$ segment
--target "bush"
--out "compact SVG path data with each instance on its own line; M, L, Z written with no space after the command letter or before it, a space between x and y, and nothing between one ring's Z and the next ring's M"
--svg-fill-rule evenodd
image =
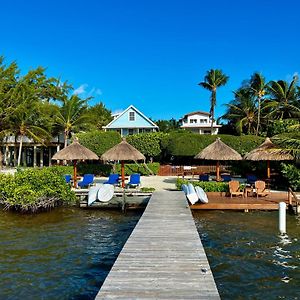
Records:
M82 176L85 174L93 174L96 176L109 176L110 173L112 173L113 165L109 164L102 164L98 162L84 163L82 162L78 164L78 169L77 167L78 173L78 174Z
M125 164L125 173L126 175L130 175L136 173L138 173L142 175L152 175L150 171L146 168L144 164ZM160 165L159 163L149 163L145 165L152 171L153 175L159 174L158 173ZM119 164L117 165L116 166L116 173L122 174L121 173L121 165Z
M295 191L300 191L300 169L295 166L291 164L282 164L282 169L281 171L283 175L287 180L291 188Z
M206 192L227 192L229 191L228 182L213 182L207 181L209 182L199 181L191 182L187 180L178 178L176 182L176 187L179 191L180 190L182 189L182 185L185 184L191 183L195 186L198 186L202 188Z
M80 143L95 153L99 156L100 156L109 149L121 142L121 137L119 133L114 131L109 131L107 132L95 130L87 133L80 133L76 135L78 138Z
M53 207L59 204L65 204L73 202L76 200L75 193L71 190L70 186L66 184L64 176L65 172L65 168L59 167L52 167L46 168L47 167L40 169L30 168L23 170L19 170L15 175L7 175L1 174L0 179L0 200L1 204L4 204L5 209L9 209L13 208L17 210L28 211L36 211L39 209L44 209Z

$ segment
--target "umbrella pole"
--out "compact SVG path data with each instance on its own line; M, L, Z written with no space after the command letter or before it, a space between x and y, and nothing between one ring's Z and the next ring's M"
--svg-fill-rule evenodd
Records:
M267 164L267 178L270 179L270 162L268 159Z
M122 188L125 188L125 172L124 161L121 161L121 174L122 184Z
M220 174L219 176L220 172L220 165L219 161L217 161L216 168L216 181L219 181L220 179Z
M77 186L77 160L74 160L73 165L74 169L73 180L73 187L76 188Z

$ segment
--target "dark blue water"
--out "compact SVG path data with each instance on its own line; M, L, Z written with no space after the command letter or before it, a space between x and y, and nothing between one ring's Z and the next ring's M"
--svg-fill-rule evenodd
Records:
M121 212L84 210L67 208L60 208L51 212L34 215L23 215L11 213L0 212L0 299L94 299L105 278L126 241L141 215L141 212L129 212L123 215Z
M289 215L287 217L287 227L288 235L283 237L278 234L278 212L256 212L250 213L228 212L204 212L202 211L193 213L195 219L197 228L204 246L222 299L300 299L300 218Z

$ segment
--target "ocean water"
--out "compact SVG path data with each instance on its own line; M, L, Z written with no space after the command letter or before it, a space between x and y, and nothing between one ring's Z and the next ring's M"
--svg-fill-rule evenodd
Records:
M212 269L216 283L222 299L300 299L300 218L296 216L287 215L287 235L283 236L278 234L278 212L260 212L244 213L240 212L206 211L193 212L196 225Z
M141 212L129 212L125 214L117 211L83 210L75 208L60 208L50 212L33 215L23 215L5 212L0 212L0 299L94 299L118 255L140 217Z

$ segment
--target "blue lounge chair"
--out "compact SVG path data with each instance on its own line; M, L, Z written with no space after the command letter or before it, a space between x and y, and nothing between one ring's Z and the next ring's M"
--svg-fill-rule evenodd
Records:
M209 181L209 175L207 174L200 174L199 177L199 181Z
M254 185L254 184L257 180L257 176L255 175L248 175L246 176L247 180L247 184Z
M94 174L84 174L83 179L83 180L78 182L78 186L82 188L87 186L87 187L93 183L94 179Z
M127 184L128 187L135 187L139 186L141 182L140 181L140 174L133 174L130 176L130 180Z
M71 178L73 177L69 174L68 174L64 175L67 185L68 184L72 183L71 182Z
M222 177L223 182L230 182L232 179L230 174L221 174L221 179Z
M110 174L108 180L103 183L105 184L118 185L119 183L119 176L120 178L119 174Z

